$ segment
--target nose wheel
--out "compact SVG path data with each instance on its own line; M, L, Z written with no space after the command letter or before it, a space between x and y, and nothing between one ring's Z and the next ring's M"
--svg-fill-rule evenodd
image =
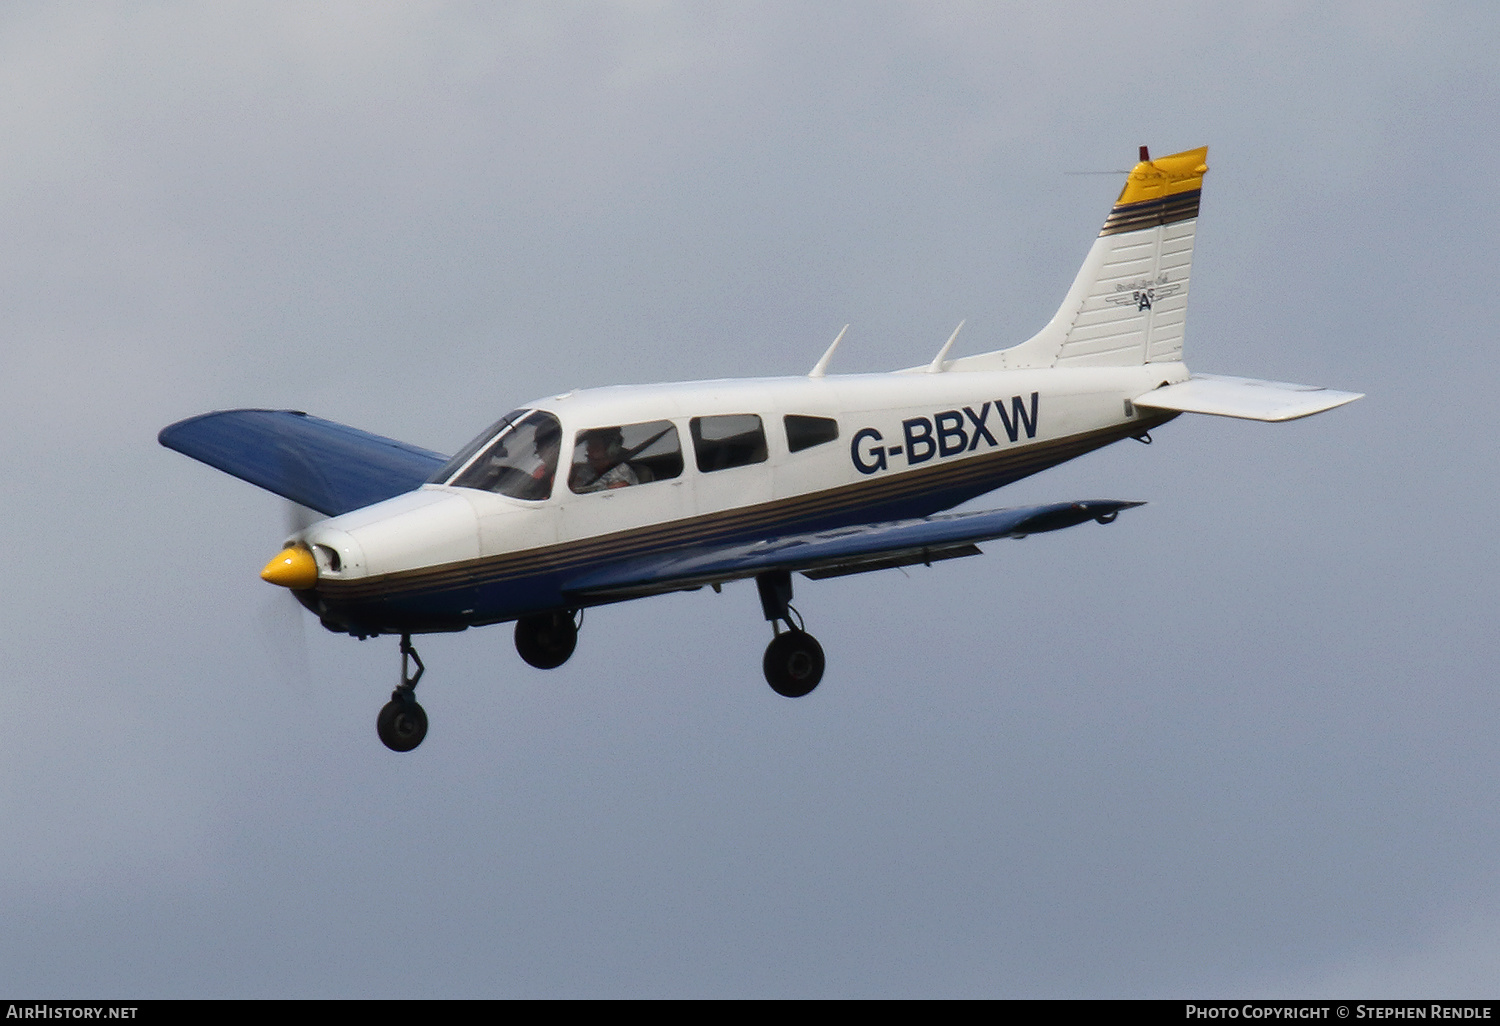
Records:
M756 581L765 616L772 624L775 635L767 647L763 659L763 672L768 683L777 694L790 698L802 698L815 689L820 682L825 668L825 657L821 646L813 636L805 631L802 619L790 605L792 586L789 571L778 571L757 576Z
M377 720L377 730L381 740L390 750L397 752L408 752L417 747L425 737L428 727L428 720L424 709L411 695L409 690L404 693L399 687L393 694L392 700L382 707Z
M407 752L416 748L425 737L428 727L427 715L414 696L414 690L425 668L410 641L410 635L403 635L401 642L402 665L401 682L393 692L391 699L381 710L377 718L377 732L382 742L392 751ZM411 664L415 665L415 673L408 672Z

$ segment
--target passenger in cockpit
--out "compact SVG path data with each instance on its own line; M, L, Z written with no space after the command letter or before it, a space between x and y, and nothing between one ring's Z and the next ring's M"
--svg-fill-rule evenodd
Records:
M622 434L619 428L601 428L584 432L580 438L582 453L575 448L574 462L570 475L570 488L577 493L586 493L630 486L640 483L639 476L625 459Z

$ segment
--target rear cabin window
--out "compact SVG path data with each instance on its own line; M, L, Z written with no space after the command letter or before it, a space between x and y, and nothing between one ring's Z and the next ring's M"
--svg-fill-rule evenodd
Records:
M637 424L601 427L580 431L576 436L569 478L569 489L580 494L630 486L680 477L684 465L677 428L669 420Z
M836 440L838 436L838 426L836 421L830 418L801 415L785 415L784 422L789 451L794 453Z
M693 418L690 423L697 466L700 471L707 473L763 462L767 459L767 446L761 418L753 413Z

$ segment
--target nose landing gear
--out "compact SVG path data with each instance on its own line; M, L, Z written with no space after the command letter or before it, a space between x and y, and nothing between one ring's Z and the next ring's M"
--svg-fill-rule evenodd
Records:
M425 737L428 727L426 712L414 698L414 689L425 669L407 634L403 634L401 639L402 681L392 693L391 699L381 710L377 719L377 731L382 742L390 749L397 752L407 752L416 748ZM409 673L409 661L415 664L415 674Z
M825 658L821 646L813 636L805 631L802 619L790 605L792 584L789 571L775 571L757 576L756 580L765 618L772 623L775 635L767 647L763 659L763 671L768 684L780 695L790 698L804 697L818 686L825 668Z

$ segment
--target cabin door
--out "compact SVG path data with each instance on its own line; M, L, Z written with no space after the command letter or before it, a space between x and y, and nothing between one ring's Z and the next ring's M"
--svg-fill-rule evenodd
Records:
M573 541L596 536L653 527L692 515L693 506L678 429L672 421L658 421L587 428L577 431L566 475L553 490L560 510L560 534L562 541Z

